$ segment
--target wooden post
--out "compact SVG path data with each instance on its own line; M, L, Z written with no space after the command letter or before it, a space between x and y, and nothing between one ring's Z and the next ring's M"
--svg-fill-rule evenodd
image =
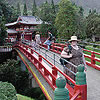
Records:
M52 73L56 78L57 76L57 71L53 65L52 69ZM55 85L56 85L56 81L52 78L52 84Z
M95 56L94 52L91 52L91 64L95 65Z
M59 77L56 81L56 85L57 87L54 91L54 100L69 100L69 92L67 88L65 88L66 84L66 80L61 77Z
M80 94L79 94L77 98L74 100L87 100L87 86L86 77L86 73L84 72L84 68L85 69L83 64L80 64L77 68L78 72L76 74L76 82L74 91L74 95L78 90L82 93Z

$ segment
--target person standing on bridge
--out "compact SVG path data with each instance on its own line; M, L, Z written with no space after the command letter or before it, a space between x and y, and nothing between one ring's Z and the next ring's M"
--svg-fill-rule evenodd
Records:
M44 44L48 45L48 51L50 48L53 36L51 32L49 30L48 32L48 37L46 41L45 40Z
M24 41L24 36L25 32L23 30L23 33L21 35L21 40Z
M39 32L36 32L35 39L37 49L41 43L40 35Z
M66 59L68 59L68 61L77 66L81 64L84 64L85 68L85 71L87 69L86 66L85 58L84 57L81 47L80 47L76 44L80 41L77 39L77 36L72 36L70 40L69 41L71 45L70 46L70 51L68 46L64 48L61 54L61 58L62 57ZM70 76L74 81L75 79L75 75L74 75L69 71L65 68L67 67L69 69L75 73L77 72L77 68L72 65L68 63L66 63L66 66L64 69L64 73L65 73Z

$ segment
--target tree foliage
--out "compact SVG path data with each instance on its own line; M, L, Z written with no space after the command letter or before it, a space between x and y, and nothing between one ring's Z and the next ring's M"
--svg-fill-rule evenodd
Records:
M0 80L0 100L17 100L15 87L10 83L6 82L1 82Z
M79 7L77 12L76 15L76 30L75 35L79 36L78 37L78 38L82 38L82 39L86 38L86 31L85 33L86 29L86 25L84 15L83 13L84 11L82 7Z
M17 6L17 15L20 16L21 16L21 14L20 5L18 1Z
M96 10L91 11L90 9L89 14L86 18L86 33L88 37L92 37L90 36L98 34L100 35L100 16L96 11Z
M54 1L52 0L51 2L51 6L53 14L55 14L56 13L55 8Z
M21 67L19 66L18 61L11 59L13 60L8 59L8 61L3 64L0 65L0 81L6 82L7 80L10 84L11 82L15 87L18 93L20 93L24 91L24 89L28 87L28 73L26 72L21 71Z
M5 41L6 36L7 38L7 34L5 24L5 17L3 16L1 16L0 23L0 46L1 44L2 46Z
M17 18L18 17L16 11L16 9L12 6L8 5L8 3L4 0L0 0L0 45L3 45L5 39L7 35L5 24L7 23L14 22Z
M5 21L6 23L15 21L16 19L16 11L14 7L9 5L5 0L0 0L0 19L3 15L5 19Z
M64 37L68 38L69 37L76 32L76 22L75 24L76 19L75 21L76 15L76 6L75 5L71 5L73 4L68 0L61 0L59 4L59 10L57 16L56 15L55 25L58 31L58 37L66 38Z
M47 1L40 6L38 10L38 14L37 14L39 17L43 21L43 24L41 25L40 30L42 32L46 33L47 32L47 30L51 30L52 33L55 33L56 31L54 24L55 23L54 21L55 21L55 18L56 18L56 13L54 8L54 4L49 4ZM45 22L49 24L45 24ZM46 29L44 29L45 27ZM54 13L55 12L55 13ZM44 24L45 24L45 25Z
M36 16L35 15L37 11L37 8L35 0L34 1L32 9L32 16Z
M24 4L23 15L27 16L28 15L27 10L27 8L26 3Z

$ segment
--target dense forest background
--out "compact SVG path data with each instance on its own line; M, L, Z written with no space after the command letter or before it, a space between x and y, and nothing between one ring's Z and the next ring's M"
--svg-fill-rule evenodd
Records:
M37 27L39 32L40 30L41 34L46 34L48 30L50 30L56 38L56 39L59 38L68 40L72 35L77 35L79 39L80 39L91 42L96 42L92 40L93 35L94 36L100 36L100 20L99 5L98 7L100 1L98 0L71 0L76 2L74 3L73 1L73 3L68 0L26 0L0 0L0 46L5 44L5 39L7 36L7 31L6 33L7 27L6 29L5 24L17 21L17 18L20 16L35 16L43 21L43 23ZM30 88L24 89L26 88L28 84L22 84L16 85L16 83L25 82L22 80L23 76L25 80L28 80L28 74L22 73L20 70L20 68L17 61L13 61L11 60L13 59L9 60L5 63L1 65L0 66L0 76L2 75L1 79L0 80L5 81L3 82L7 81L13 84L15 87L18 93L25 93L23 94L31 97L33 97L29 94L34 93L30 91L35 91L33 90L28 89ZM10 80L10 78L12 75L14 79ZM39 89L39 93L43 95L40 90ZM12 80L17 79L16 82ZM49 23L50 24L45 24L45 22ZM23 87L20 89L19 91L19 87ZM16 66L19 66L18 69ZM9 67L7 66L8 64L9 66ZM9 73L9 78L8 76ZM44 99L39 99L42 100ZM20 76L21 74L21 78Z
M85 12L86 15L90 9L93 9L91 10L96 9L98 13L99 11L100 13L100 0L69 0L71 1L76 4L76 5L81 6L84 8ZM23 7L23 5L26 1L29 11L31 8L31 6L34 0L5 0L8 1L9 4L15 6L16 6L18 2L22 5L20 6ZM47 1L45 0L36 0L36 3L39 7L43 2ZM62 0L54 0L54 3L57 4ZM51 2L51 0L47 0L50 4Z
M91 40L94 41L92 38L95 35L99 35L100 33L100 14L96 8L98 8L96 5L95 7L93 6L91 4L90 9L86 10L85 4L86 5L88 5L90 4L89 0L87 2L84 0L80 0L83 2L78 1L78 0L72 3L70 0L44 0L40 1L34 0L16 0L18 1L10 0L3 0L5 1L0 1L0 19L1 23L0 28L1 26L1 31L0 38L1 36L0 43L2 44L4 40L4 36L5 38L7 35L5 30L5 24L8 23L16 21L19 16L35 16L42 20L44 22L39 26L38 27L38 31L39 31L44 34L47 33L48 30L50 30L56 38L58 38L62 37L62 39L69 39L71 35L76 35L81 39L89 39L91 36ZM43 24L46 22L50 23L47 25ZM83 7L78 5L82 5L80 4L84 5ZM95 1L94 5L97 3ZM93 4L93 3L94 2L90 3ZM91 8L91 5L93 7ZM87 6L88 7L89 9L89 6ZM86 13L87 12L87 15Z

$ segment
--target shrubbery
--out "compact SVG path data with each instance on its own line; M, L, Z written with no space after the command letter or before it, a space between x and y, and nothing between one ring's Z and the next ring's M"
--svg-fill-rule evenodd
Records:
M10 83L6 82L1 82L0 80L0 100L17 100L15 87Z

